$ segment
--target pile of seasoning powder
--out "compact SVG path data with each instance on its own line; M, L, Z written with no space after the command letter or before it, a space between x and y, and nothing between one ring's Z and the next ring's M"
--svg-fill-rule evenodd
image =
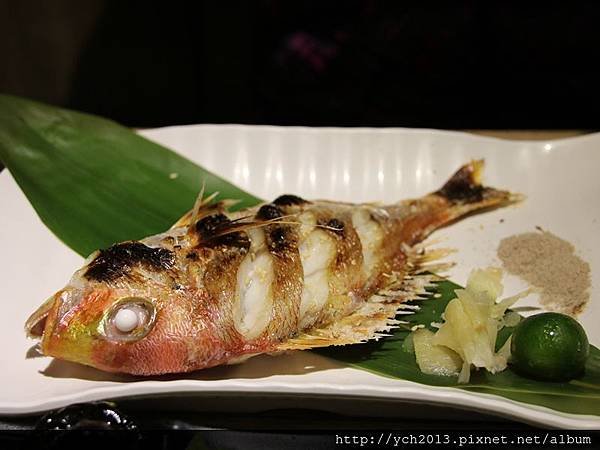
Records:
M542 229L538 232L532 232L511 236L501 241L497 253L505 268L508 272L521 278L540 291L540 303L545 309L572 315L576 315L582 311L590 296L590 268L589 264L576 255L572 244Z

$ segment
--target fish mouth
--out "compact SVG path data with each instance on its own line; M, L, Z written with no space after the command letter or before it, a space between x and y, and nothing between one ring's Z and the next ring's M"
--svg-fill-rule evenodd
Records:
M57 301L57 299L60 293L57 293L46 300L35 312L30 315L25 324L25 332L29 338L38 339L43 339L50 312L52 311Z
M43 339L45 334L49 334L55 323L57 323L75 306L82 300L81 291L69 286L57 292L46 300L37 310L30 315L25 324L25 331L28 337L36 339Z
M65 318L82 299L81 290L68 286L50 297L30 315L25 324L25 331L28 337L36 340L35 350L28 354L28 357L39 356L48 356L81 363L88 364L89 351L84 337L80 342L81 336L75 331L69 329L69 320Z

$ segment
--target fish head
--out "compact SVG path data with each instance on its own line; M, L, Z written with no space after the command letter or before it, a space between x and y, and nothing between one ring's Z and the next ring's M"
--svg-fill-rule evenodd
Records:
M46 355L95 367L106 371L145 375L188 371L211 365L223 353L221 341L215 337L210 297L203 289L187 287L175 251L162 247L150 247L140 242L125 242L92 254L81 269L77 271L67 285L51 297L31 315L26 324L28 336L40 339L40 352Z

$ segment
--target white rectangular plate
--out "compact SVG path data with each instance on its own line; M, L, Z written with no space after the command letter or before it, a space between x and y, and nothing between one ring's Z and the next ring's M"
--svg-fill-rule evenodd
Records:
M564 140L544 142L505 141L459 133L429 130L389 129L284 128L260 126L211 126L203 125L146 130L142 134L185 155L192 160L262 198L269 199L286 192L305 197L357 202L368 201L394 202L400 199L421 196L440 187L456 168L473 158L486 158L485 184L525 194L528 200L521 205L472 216L433 235L445 246L460 250L453 258L458 264L450 275L453 280L463 284L471 268L497 264L496 247L504 236L534 230L536 224L571 242L592 268L592 298L581 319L593 344L600 345L598 284L600 280L600 181L600 134ZM307 352L277 357L262 356L239 366L220 367L178 377L138 380L108 374L85 367L44 358L26 359L26 353L32 344L22 331L26 318L48 295L61 288L83 261L44 226L6 169L0 175L2 206L0 245L2 252L0 294L4 310L0 316L0 414L18 414L38 412L77 402L111 398L191 394L209 397L238 394L288 397L301 395L332 398L331 409L335 409L335 398L396 401L456 406L538 424L569 428L600 428L600 417L566 414L497 397L449 388L437 388L379 376L347 367ZM518 280L507 276L505 293L513 293L523 286Z

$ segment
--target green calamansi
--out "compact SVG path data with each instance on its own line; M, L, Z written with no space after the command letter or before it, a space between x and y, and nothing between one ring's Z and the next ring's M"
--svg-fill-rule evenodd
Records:
M542 313L527 318L518 325L513 333L511 345L511 365L514 370L523 376L551 381L566 381L582 374L589 351L589 342L583 327L575 320L569 316L557 313Z

